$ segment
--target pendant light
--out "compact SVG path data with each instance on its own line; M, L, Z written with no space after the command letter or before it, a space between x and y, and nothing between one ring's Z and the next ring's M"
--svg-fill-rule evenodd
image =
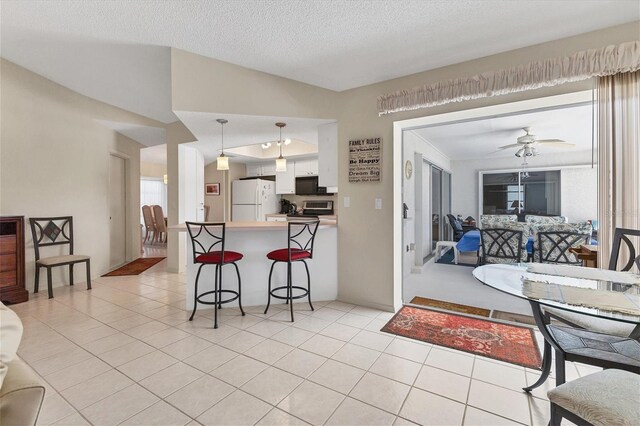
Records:
M224 154L224 125L229 121L225 119L217 119L216 121L221 124L221 135L222 147L220 156L217 159L217 170L223 171L225 170L229 170L229 159Z
M278 145L279 145L280 153L279 157L276 160L276 172L286 172L287 168L287 163L286 158L283 157L282 152L283 141L282 140L282 128L286 126L286 123L281 122L277 122L276 125L280 130L280 135Z

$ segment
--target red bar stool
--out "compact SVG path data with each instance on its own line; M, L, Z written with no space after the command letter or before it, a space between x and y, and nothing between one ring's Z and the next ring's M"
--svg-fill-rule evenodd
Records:
M192 321L199 303L210 305L214 305L214 328L218 328L217 319L217 312L222 304L229 303L237 299L242 316L246 316L241 304L241 279L236 262L243 258L243 254L237 252L225 250L225 223L207 223L185 222L192 242L194 264L200 264L195 280L194 297L194 309L188 321ZM201 270L206 265L216 265L215 274L214 290L198 294L198 282ZM235 268L238 280L238 290L222 290L222 266L232 264ZM214 294L214 301L203 300L204 296ZM224 292L233 295L227 299L221 299Z
M288 244L287 248L278 249L268 253L267 258L273 261L269 275L269 294L268 303L264 313L266 314L269 308L271 297L287 301L290 306L291 317L291 321L294 322L293 309L293 299L308 297L308 302L312 310L314 310L310 297L310 276L306 259L312 259L315 235L319 224L319 219L306 221L292 221L288 222ZM302 262L305 267L307 275L307 288L292 285L292 262ZM287 284L272 289L272 285L271 280L274 267L279 262L287 262ZM286 295L279 295L275 293L286 288ZM298 295L293 295L293 289L303 291Z

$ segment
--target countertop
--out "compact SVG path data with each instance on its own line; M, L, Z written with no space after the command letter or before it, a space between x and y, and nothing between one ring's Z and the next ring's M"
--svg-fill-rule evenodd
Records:
M281 222L273 221L256 222L250 221L234 221L230 222L226 222L226 230L230 231L235 230L241 231L246 230L253 230L257 231L262 230L268 231L269 230L277 230L279 229L286 230L288 226L288 222L282 221ZM338 226L334 220L320 220L320 224L319 229ZM169 226L168 229L174 231L183 232L187 231L186 225L182 222L181 224Z

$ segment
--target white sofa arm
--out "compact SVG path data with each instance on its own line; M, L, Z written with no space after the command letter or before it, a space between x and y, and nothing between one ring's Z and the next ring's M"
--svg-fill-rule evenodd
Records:
M17 358L6 365L9 367L8 371L0 390L0 423L4 426L15 426L35 425L37 420L44 397L45 392L45 388L36 373L25 363L21 359Z

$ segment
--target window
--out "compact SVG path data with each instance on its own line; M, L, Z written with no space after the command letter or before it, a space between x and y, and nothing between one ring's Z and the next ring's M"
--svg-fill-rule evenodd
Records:
M167 187L164 183L162 178L141 177L140 184L140 200L141 206L146 205L161 205L166 217L167 213ZM142 212L140 209L140 219L142 224L144 224L144 220L142 216Z

